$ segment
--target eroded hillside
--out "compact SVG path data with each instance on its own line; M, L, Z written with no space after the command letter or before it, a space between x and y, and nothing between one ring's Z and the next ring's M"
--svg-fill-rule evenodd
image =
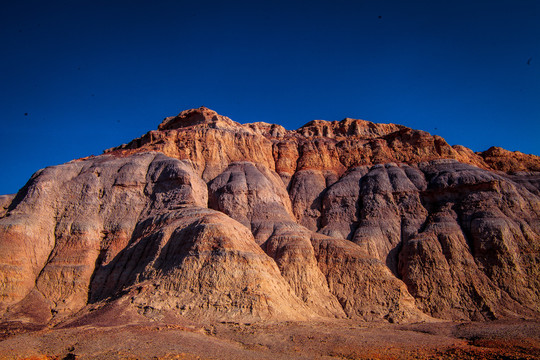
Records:
M76 321L107 304L117 303L148 317L176 316L224 321L295 320L346 318L369 320L410 321L433 319L478 320L513 317L539 318L540 310L540 157L493 148L479 154L461 146L449 146L443 138L395 124L376 124L362 120L314 121L294 131L266 123L239 124L204 107L166 118L155 131L97 156L39 170L15 197L0 197L0 308L4 320L40 324Z

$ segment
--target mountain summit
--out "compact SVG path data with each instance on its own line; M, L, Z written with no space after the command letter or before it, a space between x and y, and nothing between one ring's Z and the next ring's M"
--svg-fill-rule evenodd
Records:
M105 151L103 155L76 160L37 171L16 196L0 196L0 312L3 322L70 325L108 321L124 325L134 318L239 321L345 318L399 322L440 319L481 320L517 317L538 318L540 314L540 157L493 148L478 154L462 146L450 146L443 138L395 124L380 124L347 118L341 121L315 120L294 131L269 123L240 124L203 106L166 119L154 130L131 142Z

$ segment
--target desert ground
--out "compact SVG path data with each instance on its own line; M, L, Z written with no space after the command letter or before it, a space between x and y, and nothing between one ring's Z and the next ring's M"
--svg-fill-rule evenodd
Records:
M127 325L88 325L35 329L15 325L4 327L0 344L0 359L7 359L238 359L495 359L540 359L540 322L528 320L512 320L485 322L426 322L406 324L372 323L347 320L307 322L208 323L198 324L187 320L183 323L172 323L151 321Z

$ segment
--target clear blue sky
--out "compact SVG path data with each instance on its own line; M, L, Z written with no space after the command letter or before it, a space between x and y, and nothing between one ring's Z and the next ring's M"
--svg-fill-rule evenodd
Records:
M540 156L540 0L423 0L233 1L94 1L38 1L18 0L3 3L0 13L0 77L1 161L0 194L16 192L37 169L93 154L97 155L107 148L124 143L156 127L163 118L193 107L206 106L241 123L260 121L275 123L294 129L313 119L339 120L345 117L361 118L375 122L398 123L442 136L451 144L461 144L480 152L494 145Z

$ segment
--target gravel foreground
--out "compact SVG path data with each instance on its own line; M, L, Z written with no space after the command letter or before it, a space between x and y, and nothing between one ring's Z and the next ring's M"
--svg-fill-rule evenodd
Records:
M525 320L482 322L448 322L401 324L370 323L340 320L321 322L284 322L243 324L239 323L216 323L198 324L186 321L182 324L170 324L158 322L117 326L105 326L85 325L74 327L35 330L12 324L2 328L0 344L0 359L63 359L236 359L540 359L540 322Z

